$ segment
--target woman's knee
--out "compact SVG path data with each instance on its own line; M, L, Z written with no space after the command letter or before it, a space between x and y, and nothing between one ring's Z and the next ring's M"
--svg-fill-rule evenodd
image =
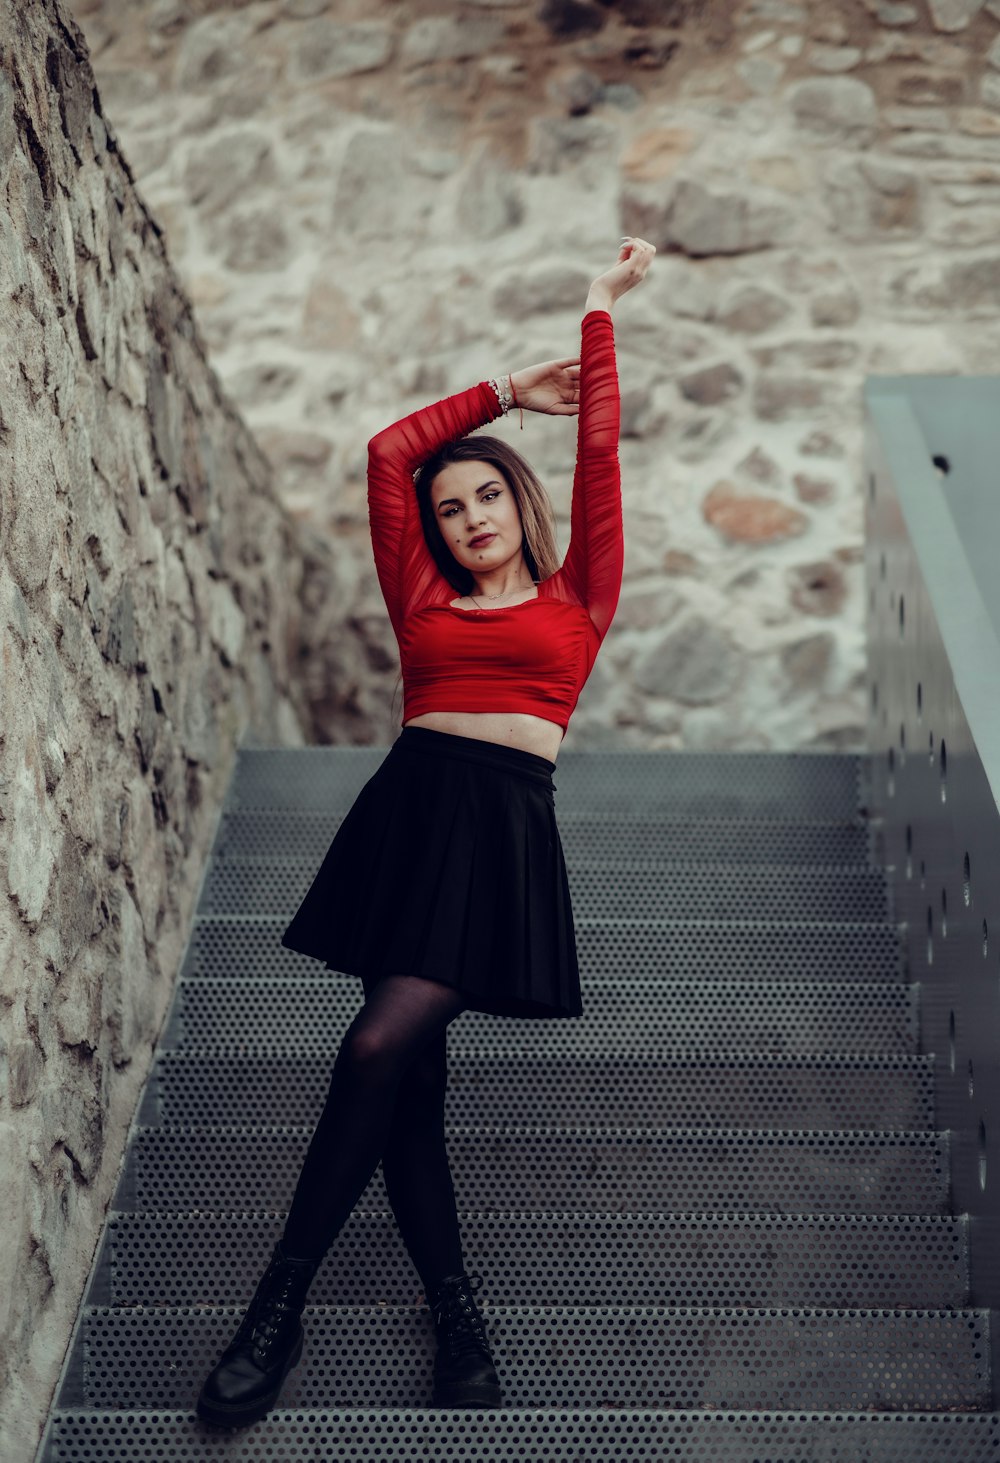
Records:
M443 1037L430 1044L408 1065L402 1076L397 1096L397 1105L422 1109L443 1105L447 1086L447 1059L445 1043Z
M398 1040L393 1034L378 1023L364 1020L359 1017L345 1033L338 1052L336 1065L350 1070L352 1074L367 1081L376 1081L384 1077L399 1076L403 1065L403 1057Z

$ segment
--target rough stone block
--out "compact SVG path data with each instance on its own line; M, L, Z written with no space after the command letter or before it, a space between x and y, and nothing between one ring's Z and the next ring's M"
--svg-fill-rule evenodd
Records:
M896 82L896 96L899 103L935 107L952 107L962 102L966 95L966 83L963 76L947 70L935 70L931 68L924 68L918 71L905 72L898 76Z
M673 176L682 160L696 147L699 137L692 129L672 127L651 129L641 133L632 139L622 155L620 166L624 177L632 182L657 182Z
M867 158L838 160L827 172L827 206L835 231L853 241L866 241L881 235L911 236L919 232L923 221L921 179L912 171Z
M718 703L734 692L742 683L745 671L743 657L727 633L699 615L694 615L666 634L637 660L634 670L636 684L649 694L663 696L690 706L700 706Z
M518 271L501 280L494 294L494 306L500 313L518 319L525 319L543 313L561 310L581 310L586 300L590 277L587 272L572 264L548 264Z
M888 285L891 304L927 313L945 312L949 314L994 316L1000 313L1000 256L994 252L971 259L907 267L896 273Z
M700 406L715 406L724 403L740 392L744 384L743 377L734 367L727 363L722 363L682 375L678 380L678 387L684 397Z
M404 62L412 66L426 65L435 62L453 62L466 60L493 52L503 43L507 24L501 16L466 16L441 14L423 17L411 24L403 40L402 55Z
M809 63L813 69L828 74L841 74L854 70L861 62L863 53L859 47L839 45L816 45L811 48L808 57Z
M836 641L831 632L825 632L792 642L781 651L781 667L795 691L803 692L821 689L825 684L835 655Z
M804 613L824 617L834 617L842 611L847 593L847 587L843 570L831 559L796 566L789 571L790 595L793 605Z
M787 298L764 286L739 283L730 288L724 296L719 306L717 317L718 323L735 332L743 334L758 334L773 328L787 318L793 308Z
M753 382L752 398L755 413L761 420L780 421L805 415L812 416L827 403L828 387L822 379L798 374L762 371Z
M928 0L929 9L934 26L940 31L953 32L966 29L983 8L984 0Z
M333 220L337 228L358 237L391 236L401 231L412 239L420 218L420 207L410 195L401 161L402 136L394 130L365 129L356 133L350 140L336 185Z
M393 52L393 38L391 28L383 21L340 24L324 18L304 27L295 47L292 75L296 80L306 83L348 77L379 70L387 64Z
M276 180L276 172L272 143L266 132L244 128L227 131L192 149L185 172L185 184L190 201L207 214L216 212L242 199L251 189L255 191Z
M876 137L878 122L878 111L874 91L865 82L852 77L811 78L799 83L790 90L788 97L796 123L806 131L822 139L861 148L869 146Z
M806 531L809 521L804 513L776 498L739 492L729 481L721 481L712 488L703 501L702 510L705 520L714 527L729 541L751 544L765 544L800 535Z
M628 185L623 189L621 210L623 233L648 238L659 250L678 249L692 257L740 254L765 249L787 240L794 223L794 215L788 205L751 193L719 186L712 188L693 178L681 178L662 193Z

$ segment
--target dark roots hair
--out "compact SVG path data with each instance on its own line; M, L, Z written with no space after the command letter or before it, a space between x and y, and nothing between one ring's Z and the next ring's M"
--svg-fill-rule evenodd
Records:
M468 595L475 584L472 572L458 563L444 541L431 499L431 486L438 473L454 462L485 461L498 470L514 494L523 528L522 552L532 578L536 582L549 578L559 567L555 538L555 517L547 492L526 460L502 439L483 435L463 438L446 444L421 466L414 479L421 524L428 547L441 573L461 595Z

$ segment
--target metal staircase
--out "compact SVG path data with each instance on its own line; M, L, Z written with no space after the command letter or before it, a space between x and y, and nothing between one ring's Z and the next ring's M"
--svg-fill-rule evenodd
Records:
M993 1410L988 1312L969 1307L967 1218L949 1211L949 1133L935 1130L933 1057L921 1051L919 988L910 984L865 802L865 759L833 754L562 754L556 771L557 807L573 885L586 1013L578 1020L510 1020L467 1011L450 1026L449 1141L468 1267L486 1278L481 1297L507 1404L493 1413L428 1408L434 1327L376 1174L317 1275L306 1314L306 1351L272 1414L249 1429L225 1433L200 1424L192 1409L202 1379L235 1327L276 1239L341 1034L361 1002L360 982L279 947L278 940L354 795L385 753L367 749L241 750L172 1008L38 1460L248 1459L675 1460L776 1463L1000 1459L1000 1418Z

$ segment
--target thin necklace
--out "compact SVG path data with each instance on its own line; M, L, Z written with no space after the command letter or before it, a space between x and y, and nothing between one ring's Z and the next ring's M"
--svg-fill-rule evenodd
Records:
M494 595L484 595L483 597L489 600L496 600L513 593L521 591L530 586L519 585L507 591L502 591L498 594ZM480 605L474 595L470 592L468 596L478 608L484 609L484 606Z

